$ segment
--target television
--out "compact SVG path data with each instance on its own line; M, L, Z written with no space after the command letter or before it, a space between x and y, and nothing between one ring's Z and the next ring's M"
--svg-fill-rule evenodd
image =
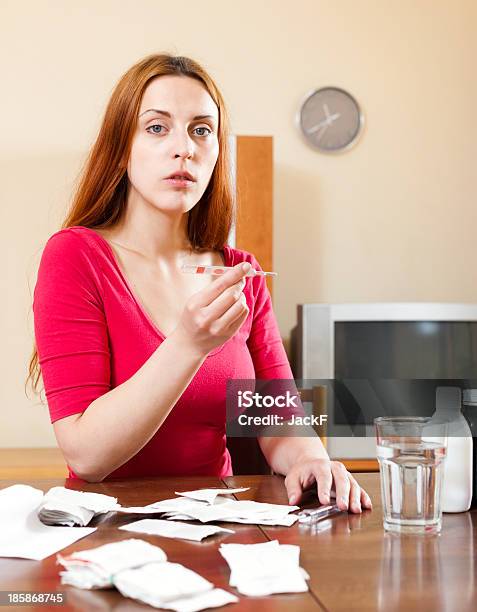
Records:
M327 448L331 458L371 458L376 456L372 417L401 414L432 414L435 406L435 388L442 385L470 388L477 386L477 304L429 303L386 303L350 304L298 304L297 325L293 333L294 346L292 363L295 377L303 387L314 381L333 381L342 402L328 402L328 421L333 424L332 433L327 439ZM362 417L362 406L366 406L366 417ZM348 420L355 413L355 424ZM345 404L344 412L339 408Z

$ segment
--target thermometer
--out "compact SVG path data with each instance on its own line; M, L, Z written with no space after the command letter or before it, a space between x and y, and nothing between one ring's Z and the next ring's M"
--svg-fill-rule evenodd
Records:
M198 274L206 274L221 275L229 270L233 269L232 267L222 266L215 266L209 265L205 266L188 264L184 264L181 268L183 272L187 273ZM264 276L277 276L277 272L268 272L256 270L252 268L243 276L247 277Z

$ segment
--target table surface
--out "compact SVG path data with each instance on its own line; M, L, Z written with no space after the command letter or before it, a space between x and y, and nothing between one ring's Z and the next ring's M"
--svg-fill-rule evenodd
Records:
M261 598L246 597L239 594L239 603L222 608L232 610L256 610L259 605L263 612L294 610L362 611L373 610L465 611L477 609L477 568L476 555L477 511L444 515L442 533L437 536L399 536L383 532L378 473L356 476L373 498L374 510L355 515L343 513L313 526L297 524L289 528L222 523L236 534L218 534L198 543L119 531L116 527L145 517L109 514L94 520L97 531L62 551L66 553L132 537L139 537L163 548L169 560L180 563L199 573L217 586L236 593L228 584L229 568L217 550L221 543L257 543L276 539L283 544L297 544L301 547L300 564L310 575L309 592L304 594L282 594ZM278 476L237 476L223 479L208 477L119 480L94 484L71 480L20 480L45 491L58 485L115 496L121 504L129 506L148 504L158 500L175 497L174 492L209 487L251 487L249 491L235 495L235 499L247 499L272 503L288 503L283 478ZM54 555L41 562L21 559L0 559L0 591L64 591L68 597L65 606L51 606L52 610L125 611L154 609L125 598L115 591L88 591L60 585L59 568ZM19 482L0 480L0 488ZM14 608L24 610L30 608L23 606ZM316 505L311 498L307 505ZM47 610L47 606L33 608Z

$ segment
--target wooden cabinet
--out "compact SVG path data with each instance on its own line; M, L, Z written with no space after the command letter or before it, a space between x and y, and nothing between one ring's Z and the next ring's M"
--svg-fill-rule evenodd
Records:
M231 156L236 202L236 222L234 230L229 241L231 246L251 252L257 259L264 270L273 271L273 139L269 136L232 136L230 142ZM232 459L234 474L264 474L271 472L255 438L228 438L227 443ZM268 278L266 283L272 295L272 279Z
M273 271L273 139L269 136L232 136L230 142L232 166L235 187L236 205L236 225L230 241L232 246L248 251L254 254L264 270ZM270 292L272 293L272 279L268 277L267 281Z

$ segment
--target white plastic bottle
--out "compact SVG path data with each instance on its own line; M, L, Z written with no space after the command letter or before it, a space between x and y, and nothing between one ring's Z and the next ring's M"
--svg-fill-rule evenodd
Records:
M473 444L472 434L466 419L462 413L461 390L456 387L438 387L436 391L436 410L432 418L442 419L448 421L447 455L444 464L444 475L442 489L442 512L461 512L469 510L472 498Z

